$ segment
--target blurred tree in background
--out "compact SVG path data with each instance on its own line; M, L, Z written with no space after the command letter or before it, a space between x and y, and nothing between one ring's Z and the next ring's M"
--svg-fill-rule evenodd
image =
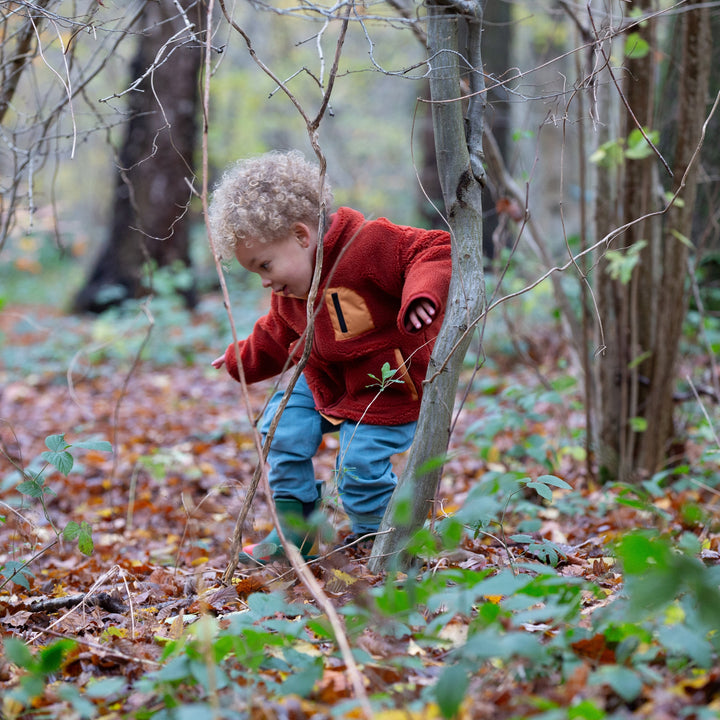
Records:
M198 138L199 97L203 31L206 13L204 4L189 0L161 0L146 4L138 21L140 27L129 75L132 84L128 90L128 117L124 137L116 163L117 173L109 233L92 266L86 281L75 297L72 307L77 311L101 311L126 299L144 296L152 287L152 267L176 266L178 289L191 308L197 301L192 273L182 271L191 266L190 246L191 202L194 193L196 147Z

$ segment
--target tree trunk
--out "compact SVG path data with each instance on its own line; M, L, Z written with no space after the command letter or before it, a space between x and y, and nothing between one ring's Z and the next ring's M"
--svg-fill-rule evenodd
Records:
M502 2L486 3L483 14L482 54L485 73L493 77L486 95L487 103L483 124L491 131L502 158L506 158L510 125L510 105L505 87L497 84L510 70L514 26L511 20L510 4ZM443 204L443 195L438 173L433 124L430 112L421 107L418 113L418 123L422 152L419 173L421 186L418 193L419 214L429 226L445 229L446 225L438 210ZM510 247L512 240L506 228L498 231L498 216L496 205L500 197L499 178L493 177L492 171L488 169L488 182L484 183L482 189L483 225L483 254L489 261L495 257L496 247ZM473 75L475 69L465 67L461 72L461 88L464 95L467 91L468 77ZM462 32L459 39L461 47L464 39Z
M644 320L655 333L648 341L653 354L648 358L646 371L651 381L643 390L643 415L647 421L647 428L640 438L637 454L637 467L650 473L659 469L667 455L668 447L673 438L673 394L679 343L688 300L686 276L688 255L697 190L698 162L688 169L701 137L706 112L712 41L709 9L697 0L688 4L698 6L682 15L683 52L676 120L677 138L673 162L672 192L678 191L684 181L684 187L678 195L680 202L673 205L666 215L655 270L655 291L643 308Z
M109 235L97 257L85 284L74 300L74 310L97 312L126 299L140 297L151 291L151 274L154 267L190 267L190 207L199 104L199 75L202 59L202 46L181 32L186 25L173 0L161 0L147 5L143 20L148 30L141 35L131 69L133 79L147 75L129 95L129 120L124 141L118 157L118 173ZM200 5L192 10L196 30L203 26L204 12ZM185 285L181 291L190 307L195 303L194 287ZM183 7L193 6L191 0L182 0Z
M601 170L598 185L597 236L603 237L614 228L636 220L614 243L612 250L622 249L627 258L635 251L639 259L629 279L610 277L607 255L598 263L597 286L598 303L605 333L605 351L598 364L597 405L599 416L597 446L600 475L602 480L638 481L651 475L662 467L673 432L673 390L678 347L687 300L685 290L687 245L676 238L677 232L687 238L691 233L696 178L693 172L687 177L681 207L675 206L663 218L658 214L663 202L657 193L659 159L653 154L643 159L627 159L619 165ZM704 9L684 13L684 69L677 106L677 147L673 164L673 190L677 189L700 137L705 112L709 65L709 18L699 19ZM654 127L653 113L655 65L654 23L646 22L637 30L652 48L644 57L626 60L624 76L628 78L624 93L636 120L623 108L622 138L627 138L638 122L649 133ZM650 0L642 0L640 11L650 10ZM609 180L608 175L618 173L617 184Z
M438 166L445 205L453 236L453 271L445 318L430 361L421 409L413 447L380 529L395 531L377 536L369 566L373 573L391 564L407 565L410 559L402 552L411 536L424 522L431 511L441 476L443 459L449 443L455 395L463 359L471 338L468 329L486 307L482 256L481 153L484 94L477 92L482 90L480 39L482 20L482 2L472 3L475 11L471 17L445 3L428 2L428 48L430 60L430 85ZM468 109L467 126L461 106L460 76L469 66L475 69L470 78L473 96ZM461 67L458 28L460 22L467 23L468 49Z

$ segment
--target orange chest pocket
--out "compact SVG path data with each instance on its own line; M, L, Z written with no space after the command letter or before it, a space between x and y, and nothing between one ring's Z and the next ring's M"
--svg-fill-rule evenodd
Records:
M325 289L325 302L330 318L336 341L341 341L357 337L375 328L372 317L362 296L351 289L342 287Z

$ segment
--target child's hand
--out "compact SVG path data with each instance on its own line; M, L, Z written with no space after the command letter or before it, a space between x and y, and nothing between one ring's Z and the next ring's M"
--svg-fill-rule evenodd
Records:
M212 366L218 369L222 368L224 364L225 360L224 359L224 355L222 355L211 362Z
M407 332L416 332L424 326L428 326L433 322L436 312L435 304L430 300L426 298L421 298L411 303L406 314L404 325Z

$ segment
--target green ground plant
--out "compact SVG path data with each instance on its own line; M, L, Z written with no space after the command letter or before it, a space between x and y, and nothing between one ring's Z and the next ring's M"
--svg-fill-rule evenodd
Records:
M691 532L679 536L660 530L639 530L623 535L611 550L624 570L625 586L606 607L586 615L583 610L607 592L593 582L559 573L549 552L542 563L525 555L501 569L435 568L426 553L419 558L427 568L406 576L388 575L384 582L341 608L357 664L369 675L398 678L371 693L371 703L377 715L401 707L407 712L420 714L432 706L444 719L460 716L482 674L499 671L513 675L520 686L549 677L571 678L585 660L576 648L584 641L599 642L612 659L591 664L587 687L601 687L614 698L617 711L608 711L595 697L579 698L569 706L531 693L518 704L534 708L517 718L622 718L648 687L661 687L667 680L661 669L670 665L676 676L691 678L714 667L720 650L718 614L720 571L697 560L701 541ZM114 690L120 696L141 692L149 701L133 718L167 720L201 712L224 718L244 718L260 693L280 711L297 697L311 699L324 670L340 663L336 640L327 618L310 604L289 602L282 591L250 594L245 610L218 617L201 613L179 638L165 641L159 669ZM509 474L487 479L457 515L445 518L432 533L423 528L414 544L425 552L434 536L433 557L450 548L460 526L468 534L492 526L494 537L523 547L529 544L506 531L504 524L526 519L528 490L549 504L556 493L569 493L568 484L551 475L532 480ZM62 658L72 651L74 643L55 643L34 655L18 641L6 642L6 654L26 673L13 698L28 705L62 667ZM416 650L379 658L368 653L358 641L368 633ZM65 687L66 700L81 717L96 717L96 710L83 695L72 696L72 686ZM341 718L359 711L352 699L333 707L333 715ZM687 717L716 717L693 705ZM652 495L638 495L637 502L652 505ZM429 658L443 659L440 664L427 662Z
M48 482L48 472L53 468L65 476L69 475L75 463L73 452L80 449L111 452L112 448L109 442L101 440L82 440L72 443L66 442L64 434L49 435L45 440L47 450L43 452L25 468L17 466L13 472L2 478L0 485L3 489L14 488L18 495L15 508L8 503L9 511L20 514L28 501L38 503L41 507L43 515L55 536L55 540L42 549L27 547L11 549L10 555L16 557L0 565L0 575L4 578L0 584L0 590L10 582L29 589L28 578L33 576L31 566L33 561L61 540L76 542L81 553L89 555L93 552L92 527L85 521L70 521L61 529L56 526L46 501L56 493ZM0 522L6 522L6 515L0 515Z

